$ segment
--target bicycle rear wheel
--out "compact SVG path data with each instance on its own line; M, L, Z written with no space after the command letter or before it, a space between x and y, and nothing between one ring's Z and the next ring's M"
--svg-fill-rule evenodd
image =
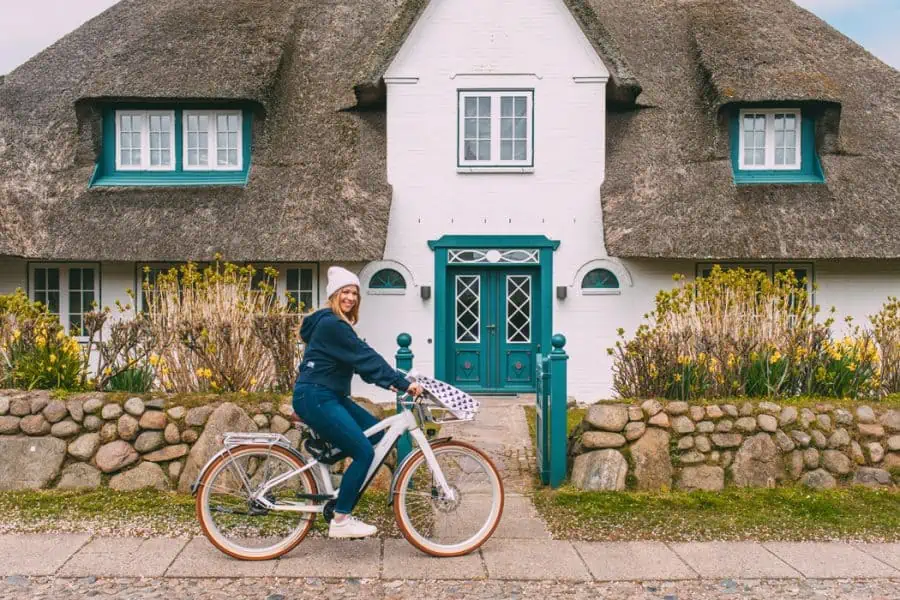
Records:
M249 445L236 448L230 453L224 454L207 469L201 479L196 498L196 511L203 532L213 545L226 554L242 560L269 560L287 553L299 544L307 534L315 518L315 513L275 510L270 510L250 498L253 493L275 477L294 471L305 466L298 457L281 447L264 445ZM314 478L306 471L290 478L267 493L266 498L269 502L286 505L309 504L309 500L297 500L297 494L316 495L317 489Z
M427 554L440 557L458 556L470 553L482 545L493 533L499 523L503 511L504 497L502 482L493 462L480 450L463 442L451 441L435 445L432 448L443 475L456 496L453 500L446 498L441 487L435 479L422 451L418 450L399 474L395 487L394 512L400 530L410 543Z

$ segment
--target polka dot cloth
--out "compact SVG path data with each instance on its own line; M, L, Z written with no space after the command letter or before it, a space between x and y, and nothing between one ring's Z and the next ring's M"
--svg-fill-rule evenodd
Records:
M472 420L481 406L474 398L465 392L444 382L421 375L415 378L435 401L439 405L445 408L458 419L465 420Z

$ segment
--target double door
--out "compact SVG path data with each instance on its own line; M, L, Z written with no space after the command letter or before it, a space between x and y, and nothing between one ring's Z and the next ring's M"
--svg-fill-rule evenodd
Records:
M536 268L523 267L517 268L497 267L493 268L468 268L452 269L448 272L447 287L449 313L445 341L449 346L447 355L450 362L447 371L451 376L451 383L469 392L492 393L534 392L534 364L540 332L539 307L540 271Z

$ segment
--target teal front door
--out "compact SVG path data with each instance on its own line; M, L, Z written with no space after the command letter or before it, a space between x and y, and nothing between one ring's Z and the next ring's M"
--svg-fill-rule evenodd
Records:
M532 267L506 267L500 268L452 268L448 270L447 289L449 312L444 343L448 344L446 372L450 374L450 383L470 392L493 393L534 392L534 363L540 331L539 314L540 270Z

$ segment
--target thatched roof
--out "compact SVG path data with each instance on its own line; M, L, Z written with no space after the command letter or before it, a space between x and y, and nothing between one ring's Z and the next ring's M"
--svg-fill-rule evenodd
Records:
M787 0L641 0L588 0L619 44L643 87L641 102L653 108L609 114L606 180L601 192L607 248L611 255L628 257L737 258L900 258L900 95L900 74L810 13ZM735 186L731 170L727 121L737 102L780 100L801 102L806 114L817 114L817 146L827 182L823 185L767 185Z
M384 74L428 0L124 0L6 76L0 87L0 254L59 259L157 260L208 259L217 251L234 260L370 260L383 256L391 192L385 178ZM601 192L607 249L614 257L773 258L900 257L900 75L812 15L786 0L564 0L610 71L606 181ZM99 105L106 98L241 100L255 110L253 162L248 186L216 188L87 189L99 146ZM817 117L817 143L827 181L824 185L733 185L727 123L738 101L795 101Z
M354 105L354 70L358 58L390 20L396 7L382 0L349 1L295 0L123 0L6 76L0 91L0 254L59 259L152 260L209 259L218 251L231 260L370 260L383 256L391 194L385 178L384 114L340 111ZM87 189L99 145L99 100L114 98L241 100L255 107L253 163L247 187Z

